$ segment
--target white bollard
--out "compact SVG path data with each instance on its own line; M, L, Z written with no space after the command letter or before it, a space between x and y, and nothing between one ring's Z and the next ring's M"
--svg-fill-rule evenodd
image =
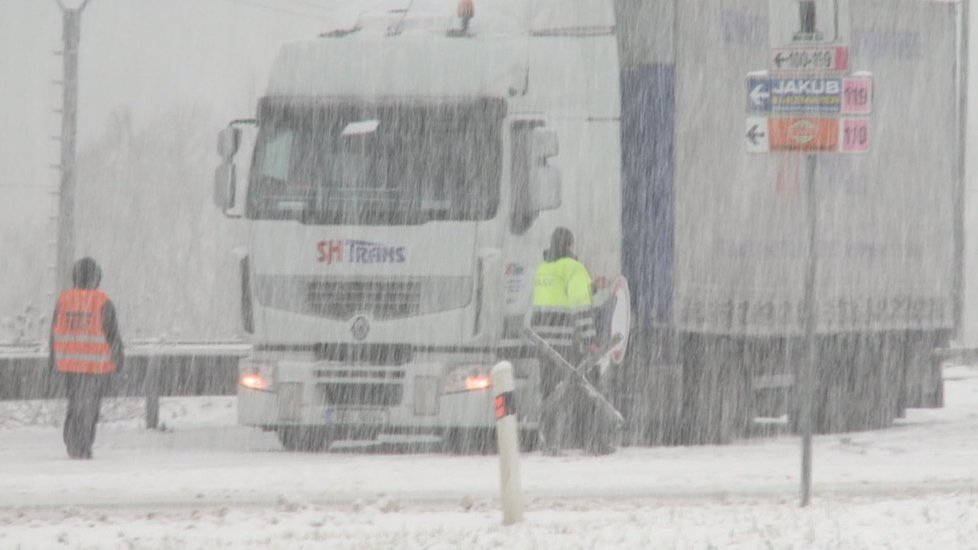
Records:
M519 463L520 452L518 437L518 422L515 409L514 382L511 362L503 361L494 366L491 372L496 422L496 434L498 452L500 463L501 500L503 512L503 524L510 525L522 521L523 504Z

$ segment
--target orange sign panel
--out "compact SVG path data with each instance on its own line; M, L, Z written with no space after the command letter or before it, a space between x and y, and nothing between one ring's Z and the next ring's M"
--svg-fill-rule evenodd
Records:
M770 118L768 122L769 138L770 151L838 151L839 125L838 119L832 118L800 117L789 117L787 118Z

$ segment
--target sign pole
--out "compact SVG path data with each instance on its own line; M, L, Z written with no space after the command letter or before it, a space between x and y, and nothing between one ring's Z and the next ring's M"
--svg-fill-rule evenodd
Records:
M817 193L815 186L815 175L817 158L815 154L806 154L805 179L807 202L808 250L804 294L804 347L805 355L801 371L803 375L796 386L801 394L799 417L802 436L801 507L806 507L810 503L812 478L812 460L813 454L812 443L815 381L818 364L818 356L816 340L817 312L815 297L815 289L818 257L817 250L817 214L818 210Z
M786 152L805 155L805 173L808 249L805 270L801 317L802 331L802 356L795 364L794 397L793 414L802 437L800 506L807 507L811 499L813 449L812 436L815 425L815 404L819 379L819 354L817 336L816 284L818 269L818 198L815 181L818 153L867 153L871 148L870 118L875 88L871 72L850 72L848 41L850 33L848 0L769 0L768 9L771 42L768 71L751 71L747 76L747 101L746 148L748 153Z

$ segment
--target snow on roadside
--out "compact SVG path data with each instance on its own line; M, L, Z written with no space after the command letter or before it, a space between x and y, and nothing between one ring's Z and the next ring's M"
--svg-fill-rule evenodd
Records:
M427 454L298 454L282 452L274 436L234 425L233 398L163 399L161 417L169 426L165 432L142 430L142 400L119 400L101 425L93 462L66 461L56 423L0 423L0 548L501 548L978 548L978 368L959 366L946 369L947 404L943 409L911 411L891 429L815 437L815 494L810 509L798 509L798 439L789 435L716 447L630 448L608 457L590 458L573 452L563 457L527 456L522 467L528 502L526 523L502 527L496 497L498 467L493 457L458 457ZM0 419L23 405L0 403Z
M199 426L224 426L236 424L235 396L211 396L192 398L160 398L160 421L165 425ZM66 402L63 398L54 400L0 401L0 429L33 426L60 427L64 419ZM100 417L101 427L138 427L143 424L145 416L145 398L107 398L103 400Z
M343 549L399 548L451 549L540 548L581 549L604 548L768 548L791 549L832 548L975 548L978 542L978 494L971 493L917 497L832 497L820 499L806 510L782 499L731 499L699 502L640 499L537 500L530 503L525 522L508 528L501 525L498 511L490 504L460 501L452 506L398 505L382 500L337 507L296 504L283 500L271 506L190 506L178 508L98 509L67 507L36 511L20 509L0 511L0 548L145 548L180 549L241 548L320 548Z

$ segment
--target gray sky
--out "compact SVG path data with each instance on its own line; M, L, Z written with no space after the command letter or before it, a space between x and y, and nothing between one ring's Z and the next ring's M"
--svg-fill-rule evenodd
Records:
M110 113L128 108L136 131L181 104L192 104L212 111L218 121L253 114L256 97L261 94L269 67L281 43L311 36L334 27L326 21L336 0L298 2L263 0L92 0L83 14L81 38L78 130L80 153L103 132ZM0 122L0 194L0 252L5 280L19 282L0 289L0 318L12 315L26 304L44 302L50 275L38 261L52 253L53 226L47 220L54 206L50 192L58 183L58 172L49 166L59 162L59 144L50 138L60 133L60 116L52 111L61 105L61 89L52 82L61 78L61 58L53 53L61 48L61 14L55 0L0 0ZM65 0L68 5L78 5L79 0Z
M130 107L136 127L183 100L209 101L217 115L229 118L252 114L256 97L261 93L269 66L283 41L306 38L335 27L332 21L346 21L368 6L398 4L397 0L92 0L84 12L80 53L79 137L82 148L102 129L102 123L113 110ZM57 173L48 166L58 161L58 145L49 138L60 133L60 117L51 111L60 105L60 88L51 83L61 76L61 58L52 54L61 48L61 16L55 0L0 0L0 118L4 129L0 144L0 185L4 186L4 200L0 202L0 224L38 221L47 213L44 186L56 185ZM80 0L64 0L77 6Z
M84 13L80 54L79 131L82 147L101 127L100 121L116 108L130 106L137 125L182 99L209 100L216 110L232 115L250 113L269 65L282 41L314 35L328 25L322 20L257 7L250 3L222 0L93 0ZM0 147L0 161L5 167L2 183L40 184L54 182L55 174L47 165L57 160L57 146L49 137L60 131L59 117L50 111L60 104L60 89L51 83L60 76L60 58L52 54L61 47L61 16L54 0L0 0L0 82L7 83L0 110L5 129L17 131L17 139L4 138ZM307 5L300 11L325 17L328 11Z

